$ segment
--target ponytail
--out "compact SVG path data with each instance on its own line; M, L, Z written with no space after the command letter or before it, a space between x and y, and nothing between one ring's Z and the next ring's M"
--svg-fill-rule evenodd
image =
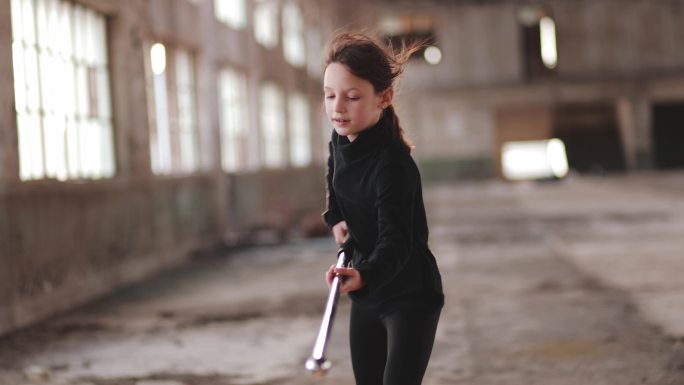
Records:
M401 141L402 144L406 150L410 153L415 146L404 136L404 131L400 125L399 118L396 113L394 109L393 105L390 104L383 112L383 116L386 120L389 125L391 130L392 136Z

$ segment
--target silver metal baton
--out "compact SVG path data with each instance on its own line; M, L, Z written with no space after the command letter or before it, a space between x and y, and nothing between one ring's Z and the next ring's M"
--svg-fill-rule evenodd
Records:
M332 328L338 300L339 296L339 290L341 283L340 277L336 275L333 280L320 328L313 350L311 357L305 362L305 368L311 372L317 378L323 378L331 367L331 363L326 359L326 352ZM338 268L344 267L345 263L345 254L344 250L340 250L336 266Z

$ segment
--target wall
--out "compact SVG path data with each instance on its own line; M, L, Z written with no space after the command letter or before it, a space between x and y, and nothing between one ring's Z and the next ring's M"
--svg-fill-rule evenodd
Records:
M523 78L516 1L482 4L464 1L450 7L433 2L392 2L392 8L379 1L325 2L302 0L303 9L312 27L306 34L313 44L306 69L297 69L285 64L279 49L264 50L251 37L251 17L245 31L233 31L213 18L212 1L162 0L77 0L107 15L117 176L110 181L18 182L16 130L13 87L0 87L0 333L26 325L182 262L193 248L227 240L231 242L260 241L259 233L276 241L291 230L318 226L324 203L324 144L331 130L320 116L320 46L338 26L373 27L382 13L408 10L429 12L437 18L445 58L439 66L414 63L409 66L397 96L400 117L409 137L417 146L414 153L425 177L493 177L500 144L497 127L516 126L515 117L530 111L552 111L559 106L575 103L615 103L629 169L650 168L652 156L650 107L655 102L684 100L684 22L684 1L617 0L545 1L557 22L560 61L556 78L531 83ZM260 170L228 175L221 170L216 74L227 64L248 71L250 105L258 105L257 89L263 80L276 80L287 94L303 90L310 97L314 165L301 169ZM156 177L150 171L148 102L145 76L149 43L156 40L190 49L197 55L198 104L202 167L197 174L177 177ZM0 1L0 84L12 84L10 1ZM249 119L252 163L259 164L259 110L252 107Z
M267 170L257 173L227 175L231 187L229 221L231 225L226 235L228 242L274 242L287 240L291 236L319 235L327 232L320 216L326 208L325 168L319 165L305 168L284 170Z
M621 78L633 76L661 76L681 69L684 65L684 30L682 21L684 4L680 1L634 1L604 0L602 1L582 1L578 2L556 1L551 4L552 13L556 16L560 64L559 71L563 78Z
M393 2L391 8L378 1L360 3L360 11L346 22L359 19L376 26L384 15L427 14L436 20L436 35L444 57L439 65L430 65L420 60L411 61L399 85L397 101L400 116L406 130L417 146L415 154L421 163L429 165L436 174L456 176L478 174L491 177L499 168L501 141L497 139L497 124L506 126L506 113L523 114L531 110L554 111L573 104L610 104L616 106L621 145L625 148L624 161L628 170L652 168L653 148L651 141L651 105L661 101L683 101L684 95L684 1L614 0L583 0L577 1L547 0L532 3L545 7L556 23L558 65L554 75L544 79L525 79L523 66L521 29L517 12L524 4L512 1L503 1L493 4L469 2L438 3L430 2ZM553 119L547 119L546 133L553 132Z
M614 104L616 108L621 143L625 150L624 161L628 171L653 168L652 124L651 111L653 103L661 102L684 101L684 76L673 76L667 78L650 80L646 79L611 80L570 83L539 84L527 86L504 86L455 90L448 92L425 92L404 89L398 100L400 117L404 128L417 146L414 153L420 162L446 168L437 172L442 175L461 176L481 172L478 176L494 176L499 167L498 163L501 141L497 139L497 125L515 124L515 119L507 123L501 113L516 113L523 114L531 110L545 110L552 114L563 106L577 104ZM553 120L547 120L546 132L553 133ZM523 138L525 132L520 132L519 139ZM466 171L453 169L465 167Z
M324 207L323 134L320 116L320 73L295 68L284 62L281 45L269 51L259 46L252 37L250 16L245 31L233 30L216 20L213 13L213 0L190 1L186 0L77 0L106 16L117 175L107 180L44 180L19 182L11 50L10 1L0 1L0 81L11 86L0 88L0 335L89 301L182 263L196 250L232 242L259 242L252 234L270 230L298 233L299 224L320 229L320 215ZM258 166L260 155L257 147L251 154L256 170L228 176L220 167L220 133L217 77L222 67L227 64L247 71L251 101L249 129L253 145L259 143L259 115L256 90L264 79L277 81L286 94L300 90L309 96L312 104L310 117L314 164L302 169L261 170ZM161 42L170 47L181 47L195 54L197 73L197 98L201 169L192 174L172 176L153 176L150 166L150 101L148 91L149 48L153 42ZM310 0L301 0L308 17L315 17L322 35L330 28L324 19L330 11Z
M106 181L79 185L75 184L34 183L14 186L0 195L0 211L5 222L0 233L0 242L3 246L2 261L2 313L6 315L1 319L0 332L25 325L54 313L71 308L127 284L141 280L159 271L179 263L194 249L209 246L218 239L218 230L215 224L217 213L211 208L212 181L204 176L194 178L161 180L154 183L115 181Z
M492 3L454 2L450 4L427 2L398 2L392 7L383 6L381 1L361 3L361 11L350 19L361 19L376 26L383 15L419 14L431 16L435 21L437 40L443 55L442 63L433 66L419 61L412 62L412 76L404 77L403 87L436 91L449 91L455 88L496 86L525 83L523 68L521 25L518 19L518 11L525 5L542 5L555 20L559 63L555 80L597 80L631 78L639 76L660 76L680 72L684 63L684 1L614 0L582 0L577 1L547 0L526 4L510 1Z

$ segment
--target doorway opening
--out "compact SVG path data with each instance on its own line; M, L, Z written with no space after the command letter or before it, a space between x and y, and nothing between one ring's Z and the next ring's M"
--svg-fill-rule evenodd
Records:
M592 104L570 104L558 106L554 112L554 121L553 126L554 136L560 139L565 143L569 166L572 169L581 173L596 174L602 174L606 172L623 172L626 168L623 145L620 136L617 117L614 105L609 103L596 103Z
M675 103L658 103L653 105L652 110L652 139L654 166L658 169L669 169L684 168L684 102L679 102Z

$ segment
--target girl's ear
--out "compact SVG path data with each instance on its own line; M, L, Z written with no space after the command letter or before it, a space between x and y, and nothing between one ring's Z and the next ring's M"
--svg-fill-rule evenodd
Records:
M393 88L390 87L381 94L381 101L382 109L384 109L390 105L392 104L393 98L394 93Z

